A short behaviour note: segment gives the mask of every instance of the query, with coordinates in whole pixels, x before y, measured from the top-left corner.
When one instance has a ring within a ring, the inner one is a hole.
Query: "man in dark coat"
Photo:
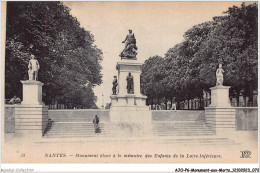
[[[98,127],[99,122],[99,118],[96,114],[95,117],[93,120],[95,131],[95,133],[98,133],[99,131],[99,125]]]

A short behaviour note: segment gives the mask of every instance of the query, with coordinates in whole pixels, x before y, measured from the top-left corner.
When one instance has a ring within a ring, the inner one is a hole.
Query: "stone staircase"
[[[113,127],[111,124],[107,123],[100,123],[99,126],[101,130],[101,133],[95,133],[94,126],[92,122],[51,122],[47,127],[44,137],[51,138],[83,138],[94,137],[98,135],[102,136],[106,136],[108,135],[110,136],[114,133],[110,133],[113,131]]]
[[[160,136],[207,136],[214,135],[214,134],[211,129],[208,128],[203,122],[199,121],[175,121],[169,122],[159,122],[153,123],[153,130],[155,134],[155,135]]]
[[[201,122],[153,122],[151,131],[138,134],[138,132],[134,132],[130,130],[123,130],[119,134],[118,131],[120,124],[112,123],[106,122],[108,123],[100,123],[99,126],[101,130],[100,134],[94,132],[94,127],[93,123],[85,122],[53,122],[48,124],[44,137],[57,138],[62,138],[66,137],[70,138],[83,137],[94,137],[98,135],[101,136],[118,136],[122,135],[139,136],[151,136],[149,135],[156,136],[210,136],[215,134]]]
[[[211,129],[204,124],[204,111],[152,111],[152,118],[153,119],[150,131],[141,132],[135,131],[131,127],[126,127],[122,124],[114,123],[109,122],[108,112],[97,113],[100,118],[100,122],[99,126],[101,129],[101,133],[94,133],[94,126],[92,122],[93,112],[80,111],[72,112],[65,112],[64,117],[60,112],[56,111],[59,114],[51,113],[51,120],[47,127],[44,135],[44,139],[58,141],[64,140],[71,141],[72,139],[82,141],[92,141],[96,142],[105,140],[109,142],[109,140],[118,139],[128,141],[145,141],[168,144],[180,144],[178,143],[188,144],[221,145],[225,145],[234,144],[235,142],[227,138],[217,137]],[[92,115],[88,116],[85,115]]]

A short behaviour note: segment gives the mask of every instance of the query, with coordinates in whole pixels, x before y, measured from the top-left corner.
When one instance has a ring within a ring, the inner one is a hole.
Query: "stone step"
[[[214,133],[206,126],[203,123],[199,122],[193,122],[189,123],[185,122],[180,123],[166,122],[160,122],[158,123],[153,123],[153,129],[151,133],[146,135],[157,136],[198,136],[213,135]],[[53,122],[52,124],[47,127],[45,136],[48,137],[52,136],[53,137],[59,137],[69,136],[71,137],[80,135],[81,136],[86,136],[95,135],[94,131],[94,127],[93,123],[69,122],[70,123],[64,122]],[[106,135],[116,135],[112,133],[114,133],[115,129],[116,129],[118,133],[118,123],[100,123],[99,126],[101,130],[101,134]],[[129,130],[122,130],[122,133],[124,133],[127,135],[137,135],[138,133],[139,132],[134,132],[134,133]],[[141,134],[144,135],[146,134]]]
[[[179,126],[186,125],[184,126],[190,125],[188,126],[193,126],[206,125],[203,123],[182,123],[184,122],[176,123],[172,122],[168,123],[162,122],[164,123],[153,123],[151,124],[156,124],[160,125],[160,124],[164,125],[168,125],[166,124],[171,125]],[[93,123],[87,123],[89,122],[83,123],[63,123],[53,122],[57,125],[65,125],[74,126],[89,125],[93,125]],[[99,125],[103,124],[108,125],[117,125],[119,124],[105,123],[99,123]]]
[[[157,134],[215,134],[211,131],[192,131],[194,132],[190,131],[170,131],[164,132],[152,131],[148,133]],[[55,133],[63,134],[68,133],[74,134],[85,133],[91,133],[95,130],[93,129],[89,130],[83,130],[76,132],[78,131],[57,131],[59,130],[53,131],[49,131],[48,134]],[[101,128],[101,133],[112,133],[110,134],[117,133],[144,133],[141,131],[117,131],[109,130],[111,131],[107,130],[109,131],[102,129]]]
[[[194,143],[201,144],[206,144],[206,143],[215,145],[222,144],[235,144],[235,142],[227,138],[219,138],[213,137],[215,138],[205,137],[207,136],[203,137],[199,136],[194,138],[195,137],[182,138],[182,136],[166,137],[162,137],[152,138],[144,136],[137,136],[129,137],[125,138],[124,136],[120,136],[120,140],[123,141],[127,141],[129,142],[138,140],[143,141],[149,141],[159,143],[166,143],[173,144],[177,143],[194,144]],[[84,142],[96,142],[106,140],[106,142],[110,142],[116,140],[114,139],[118,140],[117,136],[103,136],[99,134],[94,134],[96,135],[89,136],[79,135],[72,138],[70,137],[72,136],[62,136],[58,138],[60,138],[71,139],[67,142],[73,142],[73,139],[79,139],[79,141]],[[44,139],[50,139],[46,141],[54,140],[55,142],[56,137],[55,137],[49,136],[51,137],[44,137]],[[63,142],[65,142],[64,139]]]
[[[203,126],[169,126],[167,127],[166,125],[166,127],[162,125],[163,126],[158,126],[154,125],[152,126],[156,129],[168,130],[166,129],[192,129],[194,130],[199,129],[197,130],[203,129],[201,130],[205,129],[209,129],[207,127]],[[94,125],[84,126],[65,126],[67,125],[61,126],[54,125],[52,126],[47,126],[50,128],[69,128],[73,129],[88,128],[94,128]],[[117,125],[113,126],[99,125],[99,127],[110,128],[118,127]]]
[[[160,122],[152,122],[152,124],[160,124],[158,125],[162,124],[177,125],[194,125],[192,126],[197,125],[195,126],[199,125],[203,125],[206,123],[202,122],[184,122],[186,121],[178,122],[168,122],[162,121]],[[51,122],[54,123],[57,125],[65,125],[63,124],[72,126],[87,125],[93,125],[93,123],[91,122],[75,122],[77,123],[73,122]],[[108,122],[104,123],[103,124],[102,122],[98,124],[113,125],[119,125],[124,123],[112,123]]]
[[[144,136],[209,136],[214,134],[208,133],[200,134],[192,133],[194,134],[188,133],[180,133],[164,134],[158,134],[154,133],[156,134],[150,133],[119,133],[115,134],[115,133],[102,132],[99,134],[104,135],[114,136],[118,135],[123,134],[127,136],[135,135]],[[50,133],[43,135],[46,136],[56,136],[69,135],[73,136],[80,135],[84,135],[88,136],[91,135],[95,135],[94,130],[93,132],[87,133],[77,133],[79,134],[73,133]]]
[[[177,124],[171,123],[152,123],[152,125],[157,126],[174,127],[204,127],[207,125],[203,124],[194,124],[196,123],[190,124],[179,124],[175,123]],[[94,126],[94,124],[93,123],[89,124],[91,123],[87,124],[88,123],[84,124],[62,124],[55,123],[55,126],[59,127],[58,126],[66,127],[64,126],[73,127],[81,127],[90,126]],[[107,126],[107,127],[112,126],[119,125],[117,124],[108,124],[110,123],[104,124],[100,123],[99,126]]]
[[[197,135],[201,136],[208,135],[214,135],[214,133],[212,132],[183,132],[179,131],[179,132],[176,131],[174,132],[161,133],[157,132],[145,133],[141,132],[140,135],[145,135],[145,134],[149,135],[164,136],[170,136],[179,135],[188,136]],[[90,130],[92,131],[84,131],[76,132],[67,131],[69,132],[52,131],[46,134],[47,135],[80,135],[84,134],[88,135],[95,134],[94,131],[94,129]],[[107,131],[101,130],[101,134],[105,134],[116,135],[113,131]],[[137,132],[125,132],[125,131],[121,133],[128,135],[133,134],[140,134]],[[119,134],[118,132],[117,134]]]
[[[174,132],[183,133],[181,132],[186,133],[212,133],[212,131],[210,130],[183,130],[179,129],[175,130],[164,130],[166,131],[160,130],[161,131],[155,130],[153,128],[153,132],[158,133],[164,133],[166,134]],[[70,132],[76,133],[92,131],[95,129],[93,128],[89,129],[72,129],[74,130],[68,129],[50,129],[52,130],[47,129],[48,133],[55,132],[59,132],[63,133]],[[99,128],[104,132],[114,132],[116,130],[121,130],[119,129],[113,129]],[[127,131],[126,129],[125,131]]]
[[[194,129],[180,128],[164,129],[153,128],[153,131],[161,132],[174,131],[189,131],[187,132],[194,131],[199,132],[208,131],[212,131],[209,129]],[[55,127],[51,128],[47,128],[46,130],[59,131],[83,131],[90,130],[94,129],[94,127],[84,128],[62,128]],[[103,129],[104,129],[108,131],[119,130],[124,130],[120,128],[110,128],[102,127],[102,126],[98,128]],[[126,128],[125,130],[127,130]],[[129,130],[131,130],[130,128]]]
[[[131,136],[150,136],[154,137],[157,136],[162,137],[166,137],[183,136],[212,136],[212,134],[176,134],[178,133],[174,134],[148,134],[132,133],[120,133],[116,134],[106,133],[95,134],[94,131],[92,133],[88,133],[72,134],[64,134],[60,133],[56,134],[46,134],[43,136],[63,137],[61,136],[71,136],[72,138],[78,136],[91,136],[95,135],[106,136],[122,136],[122,135],[130,137]]]
[[[161,131],[153,130],[153,132],[158,133],[164,133],[166,134],[175,132],[182,133],[182,132],[185,133],[212,133],[212,131],[211,130],[207,130],[203,131],[203,130],[198,131],[180,130],[175,130]],[[84,132],[93,131],[94,129],[93,127],[92,129],[88,129],[72,130],[64,130],[56,129],[49,131],[49,133],[56,132],[67,133],[65,132],[77,133]],[[104,132],[113,132],[116,130],[114,129],[109,129],[111,130],[99,128]],[[116,129],[117,131],[121,129]],[[125,131],[127,131],[126,129]]]
[[[71,111],[62,110],[58,111],[52,111],[51,116],[52,123],[47,126],[45,137],[48,138],[75,138],[84,137],[84,138],[100,136],[105,137],[121,136],[130,137],[134,136],[145,137],[170,137],[179,136],[177,137],[186,136],[211,136],[215,134],[205,125],[204,119],[204,111],[152,111],[152,129],[149,133],[145,133],[137,130],[133,132],[132,130],[125,126],[120,123],[109,123],[109,115],[107,111],[99,112],[104,114],[99,114],[100,122],[99,126],[102,132],[96,135],[94,131],[94,126],[92,122],[93,118],[93,114],[96,111],[81,110]]]

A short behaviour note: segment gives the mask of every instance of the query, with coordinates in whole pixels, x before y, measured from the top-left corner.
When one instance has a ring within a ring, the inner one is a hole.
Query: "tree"
[[[43,101],[47,104],[58,101],[60,103],[67,104],[75,99],[75,93],[81,94],[86,96],[87,91],[89,96],[93,94],[92,88],[96,85],[102,84],[100,71],[101,69],[100,62],[102,59],[102,52],[94,44],[94,38],[92,34],[81,27],[76,18],[70,15],[70,9],[59,2],[7,2],[7,9],[6,58],[5,64],[6,74],[5,73],[6,84],[5,97],[9,98],[16,94],[21,97],[22,86],[19,80],[24,80],[28,79],[27,74],[27,67],[30,54],[34,54],[38,60],[41,66],[39,73],[39,80],[44,83],[43,90]],[[77,100],[77,105],[89,108],[93,106],[95,99],[94,95],[88,98],[92,100],[81,99]]]
[[[214,18],[214,22],[217,24],[214,29],[210,34],[207,39],[202,45],[199,51],[195,56],[203,61],[203,67],[204,71],[201,72],[200,77],[206,79],[213,79],[211,80],[207,80],[206,84],[211,86],[215,86],[215,79],[211,76],[215,76],[215,72],[217,68],[217,63],[222,63],[225,71],[224,84],[232,86],[232,93],[236,93],[237,98],[242,90],[244,95],[252,99],[253,90],[257,89],[257,85],[258,77],[257,73],[258,65],[257,67],[258,59],[258,46],[257,37],[258,39],[257,26],[258,26],[257,19],[258,9],[256,4],[253,4],[246,6],[243,2],[240,8],[235,6],[229,9],[225,13],[229,15]]]
[[[166,98],[171,98],[175,97],[177,102],[198,98],[202,99],[203,90],[208,90],[216,84],[216,79],[215,74],[219,63],[222,63],[225,71],[224,78],[224,85],[231,85],[231,95],[238,97],[242,91],[245,96],[248,96],[252,100],[253,91],[257,89],[258,73],[257,75],[258,65],[258,44],[257,40],[258,36],[257,19],[258,9],[256,3],[246,6],[243,2],[241,7],[234,6],[225,12],[226,16],[214,17],[212,21],[196,25],[184,33],[184,41],[169,49],[160,65],[152,60],[146,61],[144,67],[146,68],[142,71],[142,75],[146,76],[150,73],[160,74],[160,79],[158,83],[154,84],[152,74],[150,79],[144,76],[143,84],[143,91],[149,90],[148,97],[154,96],[154,88],[159,88],[159,93]]]
[[[157,102],[159,102],[159,100],[162,96],[163,89],[162,86],[162,82],[163,74],[161,69],[163,62],[163,58],[159,56],[153,56],[155,57],[151,57],[147,60],[145,62],[141,69],[141,92],[146,95],[148,96],[148,101],[149,99],[150,104],[153,104],[153,100],[157,98]]]

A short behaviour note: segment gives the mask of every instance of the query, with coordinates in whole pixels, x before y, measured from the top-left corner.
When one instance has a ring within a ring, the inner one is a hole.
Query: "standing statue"
[[[38,79],[38,71],[40,68],[40,66],[38,62],[35,58],[34,55],[31,55],[31,60],[29,61],[28,68],[29,69],[28,72],[29,80],[33,80],[37,81]]]
[[[127,82],[127,93],[130,94],[134,94],[134,84],[133,77],[129,71],[129,75],[128,75],[126,80]]]
[[[216,86],[221,85],[223,85],[223,76],[224,70],[222,68],[222,64],[219,64],[219,68],[217,69],[216,74],[217,81],[216,82]]]
[[[122,51],[120,55],[121,59],[131,59],[136,60],[137,50],[138,49],[136,45],[136,40],[134,34],[133,35],[132,30],[129,30],[129,34],[127,35],[125,39],[122,43],[125,43],[125,47],[123,51]]]
[[[115,94],[116,96],[116,88],[118,84],[117,81],[117,76],[114,76],[114,79],[112,85],[113,83],[112,91],[114,96]]]

